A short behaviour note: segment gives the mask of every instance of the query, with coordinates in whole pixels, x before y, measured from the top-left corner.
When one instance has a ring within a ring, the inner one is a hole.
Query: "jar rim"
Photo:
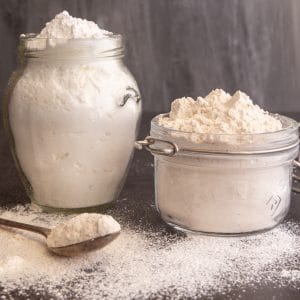
[[[41,40],[60,40],[64,41],[66,40],[70,41],[74,40],[79,41],[100,41],[104,39],[122,39],[122,35],[113,33],[106,34],[99,38],[71,38],[73,39],[67,38],[53,38],[37,37],[38,34],[34,33],[27,33],[25,34],[21,34],[19,37],[20,40],[26,40],[30,39]]]
[[[155,138],[172,142],[176,144],[179,148],[188,150],[216,152],[244,153],[257,153],[266,151],[270,151],[298,147],[299,143],[299,123],[291,118],[277,114],[271,114],[271,115],[282,122],[283,128],[277,131],[270,132],[243,134],[222,134],[218,133],[214,134],[189,132],[180,131],[163,126],[158,123],[159,118],[168,116],[168,114],[159,114],[152,119],[151,124],[151,135]]]
[[[67,58],[73,55],[84,58],[86,57],[95,56],[100,58],[113,57],[124,57],[124,52],[123,37],[119,34],[109,34],[99,38],[76,38],[72,39],[64,38],[42,38],[36,36],[38,34],[30,33],[20,35],[19,42],[19,49],[22,55],[29,58],[52,57]]]

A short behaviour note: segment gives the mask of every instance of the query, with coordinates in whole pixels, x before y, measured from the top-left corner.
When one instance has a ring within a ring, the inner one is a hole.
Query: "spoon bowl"
[[[76,256],[81,254],[81,253],[93,251],[104,247],[110,243],[119,236],[120,232],[117,232],[103,236],[100,236],[93,239],[91,239],[74,244],[66,245],[68,246],[56,247],[48,247],[51,251],[59,255],[64,256]]]
[[[100,236],[90,239],[76,243],[63,246],[59,247],[49,247],[47,246],[49,250],[56,254],[63,256],[74,256],[82,254],[88,252],[103,248],[110,243],[120,235],[120,231],[111,233],[103,236]],[[0,225],[16,228],[33,232],[43,235],[46,239],[50,235],[51,229],[24,223],[14,221],[2,218],[0,218]]]

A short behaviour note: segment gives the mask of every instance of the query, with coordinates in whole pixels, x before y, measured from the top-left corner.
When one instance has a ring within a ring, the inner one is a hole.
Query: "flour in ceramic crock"
[[[259,287],[265,284],[276,286],[288,286],[295,289],[300,282],[299,267],[300,225],[293,221],[285,222],[271,231],[256,236],[229,238],[202,236],[179,236],[168,232],[162,228],[159,232],[150,229],[146,232],[129,221],[128,214],[123,207],[122,211],[114,211],[116,219],[121,222],[123,230],[119,238],[101,250],[80,257],[66,258],[56,256],[46,250],[45,239],[36,234],[0,227],[0,288],[0,296],[3,295],[3,299],[9,299],[10,295],[16,295],[15,289],[19,290],[19,294],[25,296],[31,293],[47,295],[56,299],[102,299],[163,298],[164,294],[172,293],[172,299],[180,299],[184,297],[211,296],[217,293],[226,293],[238,286],[242,289]],[[32,210],[27,206],[19,206],[9,211],[2,211],[1,216],[15,220],[47,226],[53,226],[70,218],[65,216],[47,215]]]
[[[77,216],[64,223],[59,224],[52,229],[50,234],[47,239],[47,243],[49,247],[60,247],[73,244],[79,243],[87,240],[94,239],[98,237],[118,232],[121,230],[119,223],[114,220],[111,216],[93,213],[85,213]]]
[[[131,157],[136,134],[137,123],[141,109],[141,104],[130,100],[123,106],[119,105],[127,93],[128,87],[138,90],[135,80],[119,59],[99,59],[99,53],[90,52],[90,45],[96,48],[103,43],[96,38],[104,33],[93,23],[71,17],[64,11],[48,24],[40,35],[46,38],[63,36],[66,40],[64,44],[53,48],[50,57],[44,54],[43,59],[38,58],[40,54],[49,51],[40,50],[36,52],[37,58],[28,59],[25,67],[12,92],[9,107],[9,121],[14,140],[14,148],[21,168],[31,186],[33,200],[47,207],[70,208],[89,207],[104,204],[113,200],[119,191]],[[108,38],[108,50],[112,51],[115,40]],[[86,38],[91,37],[95,38],[88,45],[78,37]],[[66,53],[62,54],[62,47]]]
[[[281,122],[254,104],[249,97],[245,93],[238,91],[232,96],[221,89],[216,89],[211,92],[204,98],[198,97],[196,101],[190,97],[177,99],[172,102],[171,109],[168,117],[161,117],[158,124],[169,128],[184,132],[207,134],[238,134],[261,133],[277,131],[282,128]]]

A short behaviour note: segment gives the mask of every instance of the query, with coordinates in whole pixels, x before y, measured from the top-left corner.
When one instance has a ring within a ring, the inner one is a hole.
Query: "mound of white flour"
[[[101,38],[108,35],[112,35],[112,33],[108,31],[99,28],[97,24],[92,21],[90,21],[83,19],[70,16],[67,11],[63,11],[55,16],[55,18],[48,22],[42,30],[37,36],[37,38],[47,38],[56,39],[61,38],[65,39],[88,38]]]
[[[272,132],[282,129],[281,122],[252,102],[248,95],[240,91],[238,91],[232,96],[221,89],[216,89],[211,92],[204,98],[198,97],[196,101],[192,98],[188,97],[177,99],[172,102],[171,109],[168,117],[161,117],[158,124],[169,128],[184,132],[207,134],[248,134]]]
[[[61,223],[52,229],[51,233],[47,239],[47,243],[49,247],[60,247],[73,244],[79,243],[87,240],[92,239],[114,233],[119,232],[121,228],[118,222],[114,220],[114,218],[108,215],[105,215],[93,213],[85,213],[77,216],[71,219],[66,222]]]

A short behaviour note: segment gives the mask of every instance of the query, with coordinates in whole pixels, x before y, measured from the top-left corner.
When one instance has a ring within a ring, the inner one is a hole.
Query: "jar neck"
[[[113,35],[98,39],[50,39],[38,38],[31,36],[23,36],[20,38],[19,51],[19,55],[21,63],[28,60],[39,61],[63,61],[67,62],[74,61],[101,61],[121,60],[124,55],[124,48],[122,38],[120,35]]]

